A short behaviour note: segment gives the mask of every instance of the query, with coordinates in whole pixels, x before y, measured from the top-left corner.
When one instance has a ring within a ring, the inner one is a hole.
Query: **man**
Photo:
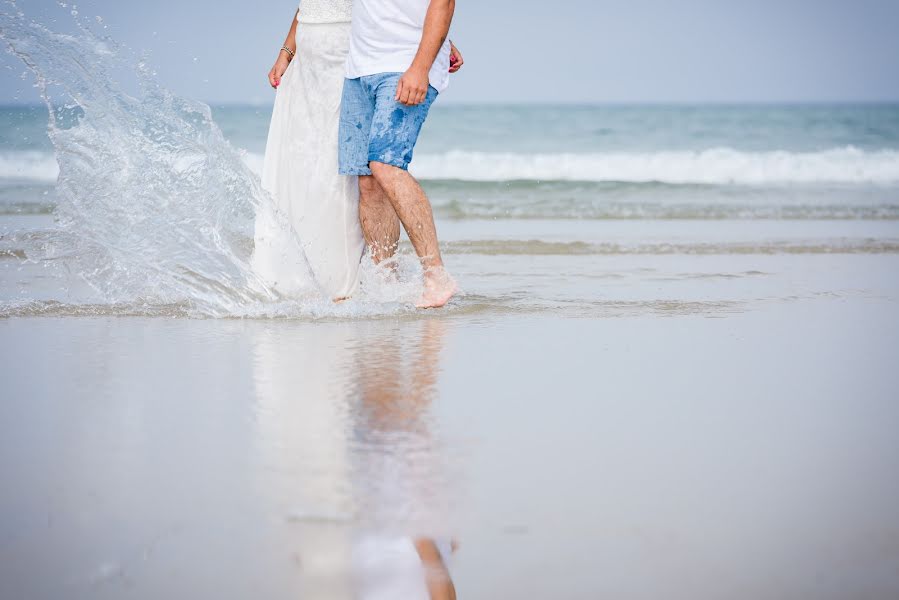
[[[454,11],[454,0],[355,0],[346,77],[341,108],[339,170],[342,175],[359,175],[360,193],[360,217],[363,233],[376,264],[392,258],[396,251],[402,223],[424,268],[424,289],[417,304],[418,308],[436,308],[445,305],[457,290],[455,282],[445,271],[439,249],[431,205],[420,185],[407,171],[420,130],[437,95],[447,87],[450,67],[450,44],[447,38]]]

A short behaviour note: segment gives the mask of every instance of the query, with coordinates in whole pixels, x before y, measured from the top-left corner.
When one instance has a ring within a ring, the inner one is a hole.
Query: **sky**
[[[451,37],[462,50],[467,64],[444,95],[444,102],[696,103],[709,102],[870,102],[899,101],[899,0],[458,0]],[[212,103],[270,103],[273,97],[265,78],[290,26],[297,0],[256,0],[249,2],[214,0],[83,0],[75,3],[83,16],[101,16],[112,36],[140,52],[148,52],[163,84],[179,94]],[[20,78],[24,66],[6,52],[0,58],[0,104],[38,101],[30,80]],[[66,30],[68,15],[56,0],[17,0],[23,10],[51,28]]]

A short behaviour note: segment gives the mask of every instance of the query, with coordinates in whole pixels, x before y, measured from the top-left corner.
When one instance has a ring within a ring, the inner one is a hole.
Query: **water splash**
[[[5,0],[0,17],[0,35],[10,51],[22,60],[33,75],[50,114],[48,130],[59,166],[55,215],[60,229],[51,231],[40,246],[28,248],[29,259],[63,261],[67,272],[86,282],[95,297],[77,298],[80,304],[115,306],[180,307],[178,313],[202,316],[310,315],[354,310],[334,307],[311,285],[293,298],[282,298],[253,272],[251,265],[254,219],[260,208],[272,205],[258,178],[214,123],[209,106],[177,96],[159,85],[147,63],[72,11],[76,35],[57,33],[29,19],[13,0]],[[281,218],[284,239],[297,246],[284,251],[301,255],[300,242]],[[133,72],[138,92],[128,94],[119,74]]]

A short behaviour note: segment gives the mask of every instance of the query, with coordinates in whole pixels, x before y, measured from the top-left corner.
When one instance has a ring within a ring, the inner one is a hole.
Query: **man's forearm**
[[[430,70],[447,37],[454,14],[455,0],[431,0],[426,16],[422,37],[418,50],[412,64],[412,68],[418,68],[426,71]]]

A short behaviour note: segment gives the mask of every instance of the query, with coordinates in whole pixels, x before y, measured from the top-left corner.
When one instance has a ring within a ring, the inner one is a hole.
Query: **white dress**
[[[308,295],[315,289],[328,297],[336,299],[351,296],[358,284],[359,269],[365,246],[358,215],[358,178],[338,175],[338,132],[341,99],[349,41],[352,0],[303,0],[299,8],[296,58],[292,60],[277,91],[264,160],[262,183],[274,201],[274,206],[261,206],[257,215],[253,267],[257,275],[281,293],[290,296]]]

